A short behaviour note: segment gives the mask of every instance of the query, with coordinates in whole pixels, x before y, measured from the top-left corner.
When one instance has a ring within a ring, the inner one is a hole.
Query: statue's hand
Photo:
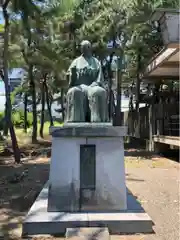
[[[89,86],[92,87],[99,86],[99,83],[95,82],[94,82]]]

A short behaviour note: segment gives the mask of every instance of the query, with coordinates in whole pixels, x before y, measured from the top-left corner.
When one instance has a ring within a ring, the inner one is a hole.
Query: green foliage
[[[4,117],[4,111],[2,112],[0,112],[0,131],[2,131],[4,126],[4,121],[3,123]]]
[[[116,45],[115,49],[111,50],[107,49],[107,42],[113,40],[114,38],[119,39],[123,36],[125,44],[125,54],[128,59],[127,71],[125,81],[136,76],[137,52],[141,46],[143,66],[161,48],[162,42],[156,29],[153,29],[149,21],[150,16],[153,10],[158,7],[178,7],[179,3],[177,0],[144,0],[140,1],[136,0],[111,0],[90,0],[86,1],[82,0],[63,0],[47,1],[43,0],[35,2],[31,0],[26,1],[12,0],[11,8],[14,13],[20,13],[21,19],[12,18],[11,23],[11,37],[12,43],[10,46],[10,62],[12,66],[27,68],[27,63],[25,59],[32,63],[40,72],[48,72],[49,76],[48,83],[48,87],[57,86],[53,89],[59,90],[64,84],[62,80],[65,80],[65,73],[71,61],[79,52],[78,50],[81,40],[85,38],[90,40],[93,45],[93,49],[96,56],[103,60],[114,50],[116,55],[121,54],[119,50],[120,46]],[[33,44],[30,46],[27,45],[27,39],[30,33]]]
[[[11,91],[11,101],[12,105],[13,105],[16,99],[17,94],[18,95],[22,95],[23,91],[24,91],[23,86],[20,86],[16,87],[13,91],[12,93]]]
[[[18,111],[14,111],[12,114],[12,120],[13,124],[17,127],[22,127],[24,124],[24,112],[20,110]],[[33,122],[33,116],[31,112],[28,112],[27,115],[27,124],[29,127],[32,126]]]
[[[0,33],[3,33],[4,31],[4,24],[0,24]]]
[[[130,82],[136,78],[137,74],[137,64],[139,51],[141,51],[141,70],[146,65],[150,58],[162,48],[162,41],[159,32],[150,24],[149,19],[152,12],[157,7],[179,7],[179,1],[175,0],[111,0],[53,0],[55,1],[45,0],[34,1],[32,0],[10,0],[11,19],[10,24],[10,33],[9,55],[8,53],[10,67],[20,67],[27,70],[31,63],[33,66],[33,74],[38,99],[40,95],[42,84],[42,80],[46,74],[49,98],[53,101],[53,95],[66,85],[65,73],[70,63],[79,53],[79,45],[82,39],[87,39],[92,42],[94,54],[102,61],[106,62],[107,67],[107,56],[112,54],[127,58],[126,68],[123,75],[123,80],[125,83]],[[11,94],[12,103],[17,94],[22,94],[29,89],[29,79],[26,78],[25,83]],[[23,123],[22,114],[16,113],[14,117],[14,123],[18,125]],[[112,49],[107,49],[107,43],[113,40],[118,40]],[[19,14],[20,18],[13,18],[14,14]]]

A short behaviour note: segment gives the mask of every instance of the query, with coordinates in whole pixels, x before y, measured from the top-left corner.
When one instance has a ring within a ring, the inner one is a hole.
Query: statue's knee
[[[67,96],[79,97],[79,96],[83,95],[83,93],[81,89],[77,87],[73,87],[69,89],[67,93]]]
[[[77,93],[75,92],[80,92],[80,89],[77,87],[73,87],[69,89],[67,93],[67,95]]]
[[[95,87],[94,87],[89,91],[89,95],[92,97],[97,97],[95,96],[100,97],[106,97],[106,90],[104,88],[97,86]]]

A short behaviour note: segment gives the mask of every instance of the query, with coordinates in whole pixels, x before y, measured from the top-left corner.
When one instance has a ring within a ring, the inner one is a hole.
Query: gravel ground
[[[153,228],[155,233],[150,235],[128,236],[112,236],[110,240],[176,240],[180,240],[180,214],[179,195],[180,191],[179,184],[180,179],[179,172],[179,163],[169,160],[161,158],[155,158],[152,160],[142,159],[138,160],[134,157],[126,157],[126,166],[127,186],[138,199],[141,203],[145,210],[150,216],[155,224]]]
[[[145,210],[150,216],[155,224],[153,228],[155,233],[146,235],[128,235],[111,236],[111,240],[180,240],[180,216],[179,201],[178,197],[180,192],[179,185],[180,178],[179,173],[179,163],[164,158],[146,157],[129,156],[125,158],[127,186],[132,193],[138,198]],[[41,189],[44,182],[45,182],[48,175],[48,171],[49,165],[47,159],[43,160],[33,161],[30,165],[29,161],[24,167],[28,168],[29,173],[27,183],[29,183],[21,187],[27,191],[34,186],[39,189]],[[21,227],[19,223],[27,210],[27,208],[20,211],[8,205],[2,203],[2,195],[1,198],[1,207],[4,207],[4,211],[0,210],[0,226],[3,221],[3,213],[5,214],[4,216],[7,220],[11,217],[16,223],[16,227],[13,232],[8,234],[9,237],[4,238],[0,230],[0,239],[6,240],[13,239],[20,239]],[[43,237],[39,238],[34,237],[33,240],[45,240],[49,239],[58,240],[63,240],[64,238]],[[10,169],[10,167],[4,168],[0,167],[0,177]],[[13,185],[14,191],[17,195],[21,193],[22,195],[22,189],[18,191],[18,186]],[[6,199],[11,198],[12,194],[9,189],[8,193],[4,192]],[[42,176],[42,179],[38,179],[38,176]],[[12,213],[9,218],[8,213]],[[10,237],[14,234],[14,238]],[[12,168],[13,172],[14,168]]]

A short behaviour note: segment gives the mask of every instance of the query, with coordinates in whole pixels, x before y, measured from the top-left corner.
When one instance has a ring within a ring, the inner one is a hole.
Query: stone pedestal
[[[107,228],[111,234],[122,233],[147,233],[152,232],[152,222],[150,217],[144,211],[136,199],[125,187],[124,152],[123,136],[127,133],[125,127],[114,127],[110,124],[83,124],[68,124],[61,127],[53,127],[49,130],[52,135],[52,154],[49,180],[30,209],[23,223],[23,235],[48,234],[62,234],[69,233],[69,229],[73,228],[95,228],[100,227]]]
[[[49,130],[52,136],[52,154],[50,170],[49,184],[48,211],[65,211],[69,212],[90,211],[124,210],[127,208],[125,180],[124,159],[124,148],[123,137],[126,133],[126,127],[115,127],[110,124],[79,124],[67,124],[61,127],[53,127]]]

